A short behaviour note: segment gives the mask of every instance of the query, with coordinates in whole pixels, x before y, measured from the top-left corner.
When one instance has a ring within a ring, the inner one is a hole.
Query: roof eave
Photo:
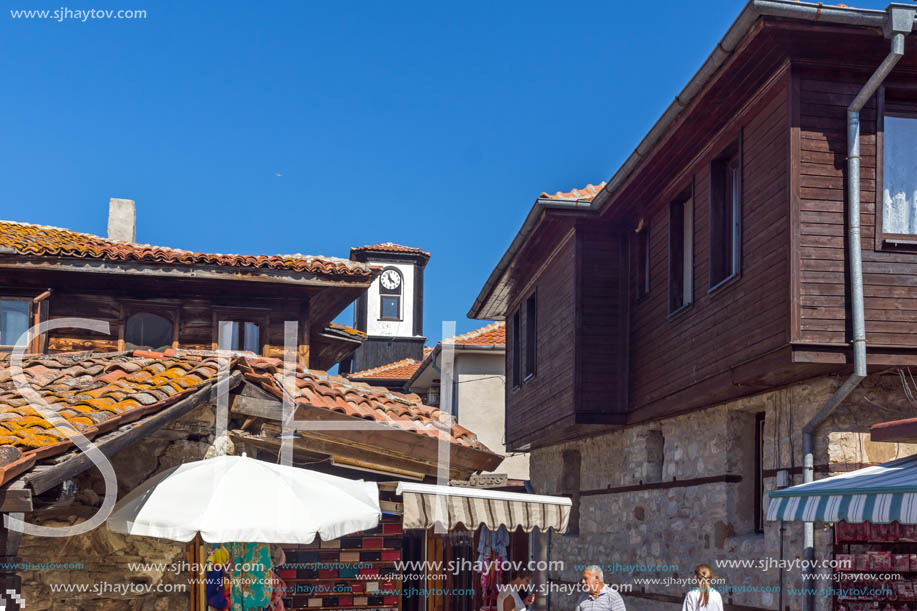
[[[833,23],[866,27],[882,27],[888,13],[879,10],[829,6],[788,0],[749,0],[714,50],[701,67],[664,112],[640,143],[605,186],[588,205],[590,210],[601,210],[644,160],[651,156],[671,125],[675,122],[713,78],[719,69],[739,46],[759,18],[766,16],[782,17],[822,23]],[[536,202],[513,241],[492,272],[468,313],[468,317],[479,319],[494,319],[493,313],[483,312],[492,291],[537,224],[541,211],[550,207],[541,197]],[[558,207],[564,207],[562,202],[552,201]]]
[[[417,381],[424,371],[432,365],[435,367],[436,358],[441,354],[441,342],[434,347],[432,352],[423,360],[418,368],[411,377],[405,382],[405,388],[410,389]],[[465,352],[478,352],[482,353],[489,352],[505,352],[505,345],[491,344],[476,345],[472,344],[451,344],[455,350]]]
[[[588,200],[559,200],[547,198],[537,198],[518,232],[485,283],[467,315],[468,318],[487,320],[502,320],[502,318],[489,315],[483,312],[494,288],[503,276],[517,254],[537,227],[542,218],[544,212],[550,210],[581,211],[586,212],[594,209],[592,202]]]
[[[217,265],[151,264],[139,262],[114,262],[88,258],[40,256],[0,253],[0,268],[30,269],[120,275],[152,276],[209,280],[229,280],[268,283],[278,283],[325,287],[340,286],[368,288],[382,269],[372,269],[369,273],[350,276],[342,274],[327,275],[310,272],[299,272],[268,268],[221,266]]]
[[[624,163],[594,199],[595,208],[600,209],[608,202],[612,195],[630,176],[643,160],[651,155],[670,127],[688,107],[713,78],[719,69],[740,45],[759,18],[769,16],[823,23],[831,23],[867,27],[882,27],[888,13],[880,10],[830,6],[819,3],[810,3],[787,0],[750,0],[743,9],[698,71],[679,93]]]

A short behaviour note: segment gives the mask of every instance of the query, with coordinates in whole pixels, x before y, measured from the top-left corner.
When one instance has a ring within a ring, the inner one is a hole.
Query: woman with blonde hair
[[[720,593],[715,589],[711,588],[710,581],[712,577],[712,573],[710,567],[705,564],[699,564],[694,571],[694,576],[696,584],[687,594],[683,604],[682,611],[723,611],[723,605]]]

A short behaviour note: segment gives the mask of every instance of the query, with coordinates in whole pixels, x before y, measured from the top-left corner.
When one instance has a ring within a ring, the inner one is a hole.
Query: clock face
[[[401,284],[401,276],[394,270],[389,269],[383,272],[380,280],[383,287],[390,290],[395,289]]]

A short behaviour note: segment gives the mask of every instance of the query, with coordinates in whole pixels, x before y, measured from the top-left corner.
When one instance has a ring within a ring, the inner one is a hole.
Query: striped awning
[[[451,530],[459,524],[472,531],[482,524],[493,530],[505,525],[510,530],[520,527],[527,532],[536,527],[542,530],[551,528],[560,533],[566,532],[572,503],[569,498],[526,494],[469,488],[465,488],[401,482],[395,491],[403,497],[403,528],[429,528],[438,523]]]
[[[819,521],[830,522],[843,521],[854,523],[868,521],[874,523],[888,523],[894,521],[904,524],[917,524],[917,455],[876,466],[869,467],[824,479],[771,492],[767,516],[768,521],[784,520]]]

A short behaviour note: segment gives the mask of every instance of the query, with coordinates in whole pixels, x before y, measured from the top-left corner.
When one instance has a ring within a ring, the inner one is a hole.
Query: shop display
[[[288,611],[308,609],[338,609],[342,610],[365,609],[369,611],[401,611],[400,584],[392,577],[397,574],[395,563],[401,560],[403,529],[399,518],[385,516],[378,526],[372,530],[353,534],[333,540],[323,541],[318,538],[309,545],[283,546],[287,563],[278,569],[278,575],[285,580],[288,590],[285,604]]]
[[[836,578],[835,586],[839,593],[835,596],[834,611],[917,611],[917,526],[894,523],[884,524],[837,522],[834,528],[835,539],[834,554]]]

